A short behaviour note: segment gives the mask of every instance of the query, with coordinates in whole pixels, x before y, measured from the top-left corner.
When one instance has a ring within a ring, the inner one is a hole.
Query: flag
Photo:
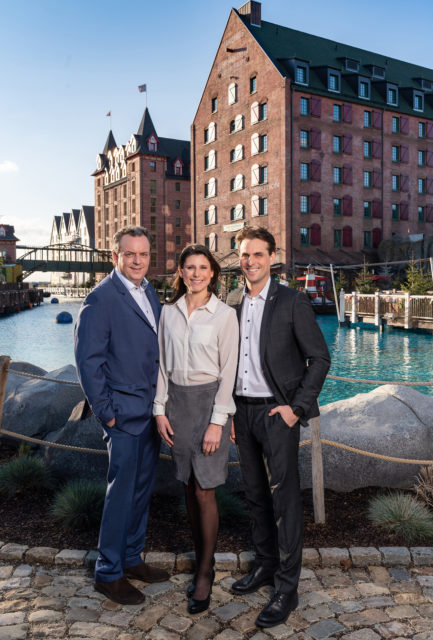
[[[147,90],[147,85],[145,84],[141,85],[140,86],[139,84],[138,89],[140,93],[148,91]]]
[[[111,110],[107,112],[106,117],[111,117]]]

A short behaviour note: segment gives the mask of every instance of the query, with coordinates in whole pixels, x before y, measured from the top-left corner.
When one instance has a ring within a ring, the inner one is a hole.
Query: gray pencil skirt
[[[193,471],[194,475],[202,489],[212,489],[226,482],[230,439],[230,418],[222,429],[222,436],[219,449],[212,456],[205,456],[202,451],[203,440],[205,432],[210,422],[214,400],[218,387],[218,382],[214,382],[200,385],[188,386],[177,385],[169,381],[166,414],[174,432],[173,440],[172,455],[175,466],[175,474],[177,479],[187,484]]]

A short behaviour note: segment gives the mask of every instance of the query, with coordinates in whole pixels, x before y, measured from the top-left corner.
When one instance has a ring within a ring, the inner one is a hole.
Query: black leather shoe
[[[272,627],[284,623],[287,619],[292,611],[296,609],[298,605],[298,595],[296,591],[295,592],[287,593],[276,592],[267,605],[266,605],[257,618],[255,623],[258,627],[265,628]]]
[[[195,572],[191,582],[188,586],[186,594],[187,598],[191,598],[193,595],[195,588],[195,584],[197,577],[197,572]],[[215,557],[212,558],[211,566],[214,567],[215,563]]]
[[[200,613],[208,609],[210,604],[210,598],[212,591],[212,587],[215,577],[215,572],[216,571],[212,570],[210,585],[208,596],[204,599],[200,600],[193,598],[195,597],[190,597],[187,608],[189,614],[195,614]]]
[[[255,568],[248,574],[239,580],[233,583],[231,587],[231,591],[236,594],[246,594],[254,592],[264,585],[274,585],[274,575],[269,569],[259,566]]]

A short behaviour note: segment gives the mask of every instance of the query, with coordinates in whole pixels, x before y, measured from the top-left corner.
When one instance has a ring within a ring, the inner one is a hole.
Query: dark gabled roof
[[[80,211],[79,209],[72,209],[71,211],[75,224],[76,229],[78,227]]]
[[[110,130],[103,150],[102,154],[106,155],[110,149],[116,148],[117,147],[112,130]]]
[[[19,240],[14,234],[15,231],[14,226],[0,223],[0,227],[4,228],[5,232],[5,236],[0,236],[0,241],[17,241]]]
[[[168,157],[166,175],[169,176],[174,176],[177,178],[183,177],[184,178],[189,178],[190,174],[190,142],[186,141],[168,138],[160,138],[159,141],[160,142],[159,153]],[[174,164],[178,157],[183,162],[183,171],[182,176],[175,176]]]
[[[85,220],[89,235],[90,241],[94,240],[94,206],[82,205],[81,210]]]
[[[62,214],[62,218],[63,216],[66,231],[68,231],[69,225],[70,216],[71,214],[67,212],[65,212]]]
[[[264,21],[260,27],[250,25],[247,19],[238,14],[241,19],[278,70],[283,76],[292,77],[292,67],[290,61],[294,59],[309,62],[309,81],[308,86],[293,84],[295,89],[331,97],[336,100],[345,100],[378,107],[422,117],[433,118],[433,95],[422,89],[420,79],[433,81],[433,70],[425,67],[402,61],[369,51]],[[341,71],[341,93],[328,91],[326,68],[332,68]],[[371,79],[371,91],[370,100],[359,98],[358,93],[357,76],[364,76]],[[396,84],[399,88],[398,106],[394,107],[386,104],[385,83]],[[416,90],[426,94],[424,112],[413,111],[412,90]],[[372,77],[372,66],[385,68],[385,80]],[[359,62],[359,71],[348,71],[345,67],[345,58]]]
[[[56,226],[57,233],[61,232],[60,231],[61,220],[62,216],[56,215],[54,217],[54,222]]]

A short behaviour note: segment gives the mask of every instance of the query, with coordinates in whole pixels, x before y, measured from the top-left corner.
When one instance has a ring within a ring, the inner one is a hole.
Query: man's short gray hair
[[[141,226],[128,225],[117,231],[113,237],[113,245],[112,249],[114,253],[118,254],[119,252],[121,239],[126,235],[131,235],[129,236],[136,237],[145,236],[148,240],[151,248],[151,236],[148,230]]]

